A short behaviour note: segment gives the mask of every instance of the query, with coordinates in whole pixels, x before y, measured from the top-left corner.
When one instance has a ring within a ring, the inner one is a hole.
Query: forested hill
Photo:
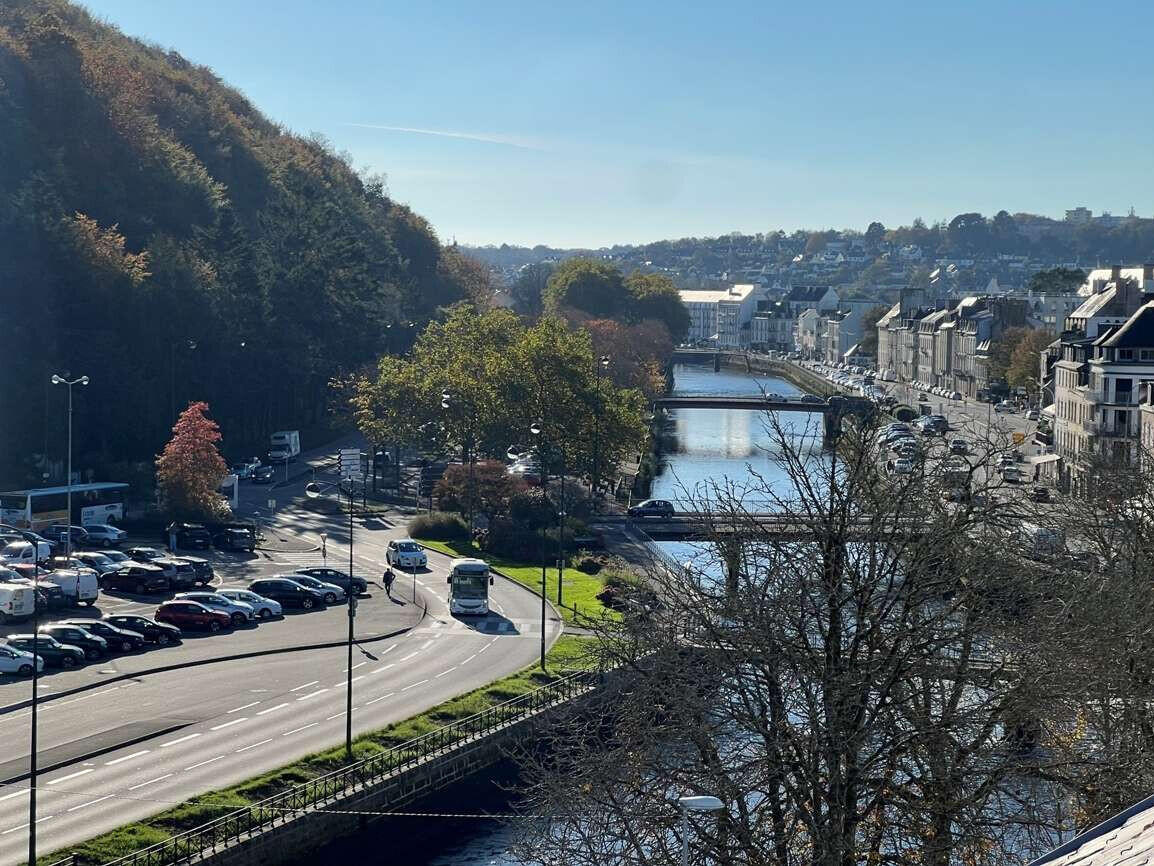
[[[4,323],[0,392],[0,484],[41,477],[26,459],[33,453],[61,459],[65,390],[48,385],[52,372],[90,375],[92,385],[75,393],[78,467],[156,454],[173,420],[171,405],[205,398],[231,444],[262,440],[273,429],[309,427],[324,412],[328,379],[373,361],[389,338],[407,340],[409,329],[388,324],[426,319],[436,308],[463,297],[460,255],[441,246],[424,220],[387,197],[381,184],[363,180],[323,143],[291,135],[260,114],[242,95],[179,54],[140,43],[63,0],[4,0],[0,5],[0,317]]]

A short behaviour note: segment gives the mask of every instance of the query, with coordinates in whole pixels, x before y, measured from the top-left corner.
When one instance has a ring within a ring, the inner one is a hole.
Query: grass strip
[[[36,866],[48,866],[74,853],[82,866],[105,863],[167,839],[177,833],[197,827],[239,808],[259,802],[295,786],[338,769],[346,764],[343,744],[305,757],[290,764],[235,785],[200,795],[143,820],[124,825],[87,841],[38,858]],[[572,635],[561,635],[546,655],[546,672],[535,665],[436,706],[416,716],[358,736],[353,743],[354,760],[359,761],[550,683],[574,669],[592,667],[592,659],[587,651],[588,639]]]
[[[605,607],[597,597],[605,587],[604,579],[598,575],[590,575],[569,567],[565,569],[564,580],[558,600],[557,570],[555,565],[546,569],[547,598],[556,604],[566,622],[581,625],[583,620],[596,620],[602,618],[619,619],[619,614]],[[492,567],[534,591],[539,593],[541,585],[541,566],[491,555],[479,550],[469,541],[438,541],[417,538],[422,545],[452,556],[465,557],[478,557],[486,560]]]

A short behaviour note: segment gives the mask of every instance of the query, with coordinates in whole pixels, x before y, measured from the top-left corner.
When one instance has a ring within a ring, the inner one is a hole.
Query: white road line
[[[169,773],[145,782],[140,783],[136,785],[130,786],[126,790],[133,791],[166,779],[171,777],[174,773]]]
[[[328,688],[323,688],[318,690],[297,698],[298,701],[304,701],[328,691]]]
[[[334,684],[333,688],[342,688],[347,686],[348,681],[343,680],[339,682]],[[352,678],[351,682],[355,682],[365,677],[365,675],[359,675]]]
[[[19,796],[25,795],[29,793],[29,789],[22,789],[12,793],[0,797],[0,801],[7,800]]]
[[[355,670],[363,666],[368,663],[367,661],[363,661],[359,663],[352,666],[352,670]],[[348,671],[348,668],[345,668],[346,672]]]
[[[400,644],[394,643],[379,653],[378,658],[396,649]]]
[[[211,731],[215,731],[233,726],[234,725],[247,721],[247,717],[241,717],[231,721],[214,726],[210,728]]]
[[[290,690],[290,692],[295,692],[311,686],[315,685],[320,681],[312,681],[296,687]]]
[[[401,662],[407,661],[417,655],[419,651],[416,651],[404,657],[399,660]]]
[[[150,750],[143,750],[138,752],[106,762],[105,766],[113,766],[122,762],[130,760],[146,754],[150,753]]]
[[[163,748],[178,744],[193,739],[202,735],[199,733],[194,733],[159,745]]]
[[[433,644],[433,640],[429,640],[421,646],[420,651],[423,651],[429,647]]]
[[[234,713],[258,705],[261,701],[255,701],[236,708],[228,710],[227,713],[228,714]]]
[[[326,721],[334,719],[345,715],[346,711],[342,711],[340,712],[325,718]]]
[[[428,678],[404,687],[401,690],[402,692],[416,687],[424,684],[428,682]]]
[[[8,833],[15,832],[19,830],[26,829],[27,824],[23,824],[0,833],[0,835],[7,835]],[[47,815],[39,818],[32,823],[38,824],[51,819],[55,817],[55,815]]]
[[[92,767],[87,769],[81,770],[59,778],[47,782],[48,785],[52,785],[78,777],[95,771]]]
[[[254,715],[261,716],[270,713],[290,705],[287,703],[282,703],[272,707],[259,711]]]
[[[393,667],[395,667],[395,663],[390,663],[392,664],[385,665],[380,668],[374,670],[370,672],[372,674],[381,673],[388,670]]]
[[[112,795],[107,795],[67,809],[66,812],[73,812],[104,801],[111,798]]]
[[[426,584],[422,581],[417,579],[416,583],[423,588],[426,588]]]
[[[365,706],[367,706],[383,700],[387,698],[392,697],[395,693],[391,692],[366,702]]]
[[[268,743],[273,740],[269,738],[239,749],[235,750],[235,753],[241,753],[246,751]]]
[[[475,658],[476,658],[477,653],[474,653],[474,654],[470,656],[463,661],[462,660],[461,664],[465,664],[471,661]]]
[[[302,731],[315,726],[320,723],[310,723],[310,724],[300,727],[284,733],[283,732],[282,736],[288,736],[295,733]]]
[[[433,678],[439,678],[444,676],[456,670],[458,666],[453,666],[438,674]]]
[[[184,768],[186,772],[206,765],[225,758],[225,755],[220,755]]]

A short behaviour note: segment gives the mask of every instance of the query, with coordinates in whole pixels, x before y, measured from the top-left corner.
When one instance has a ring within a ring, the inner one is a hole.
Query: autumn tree
[[[479,461],[472,465],[456,464],[448,467],[444,475],[436,484],[433,494],[440,510],[456,512],[462,515],[484,514],[490,521],[507,515],[513,498],[527,488],[526,482],[519,477],[508,474],[504,463],[497,461]]]
[[[1055,338],[1050,332],[1041,330],[1027,330],[1012,348],[1006,375],[1007,382],[1013,388],[1024,387],[1031,398],[1037,397],[1039,389],[1040,355]]]
[[[220,484],[227,471],[227,466],[217,447],[221,437],[217,423],[207,417],[208,403],[194,401],[180,416],[172,429],[172,437],[156,461],[158,486],[163,507],[174,518],[198,520],[217,519],[228,513],[228,507],[219,493]]]

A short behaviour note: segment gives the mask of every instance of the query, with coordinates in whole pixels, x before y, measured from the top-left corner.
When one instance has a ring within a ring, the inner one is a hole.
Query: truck
[[[278,431],[273,433],[270,438],[270,447],[268,455],[269,460],[274,463],[287,463],[300,454],[301,450],[300,443],[299,431],[292,430],[290,431]]]

